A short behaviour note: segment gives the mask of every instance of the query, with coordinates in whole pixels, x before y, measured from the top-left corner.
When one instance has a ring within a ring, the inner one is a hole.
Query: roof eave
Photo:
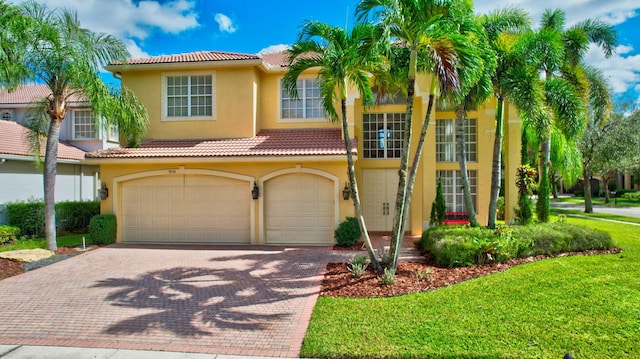
[[[131,64],[109,65],[105,66],[104,68],[112,73],[124,71],[139,70],[152,70],[175,69],[187,68],[192,69],[196,69],[222,67],[245,67],[258,66],[262,65],[263,61],[262,59],[249,59],[247,60],[236,60],[214,61],[177,62],[145,64]]]
[[[253,162],[289,162],[293,161],[298,162],[342,162],[346,161],[346,156],[342,154],[340,155],[322,155],[300,156],[234,156],[214,157],[210,156],[206,157],[152,157],[108,158],[85,158],[84,163],[89,164],[128,164],[151,163],[170,163],[174,162],[187,163],[225,163],[234,162],[238,163]],[[354,155],[354,160],[357,160],[357,155]]]

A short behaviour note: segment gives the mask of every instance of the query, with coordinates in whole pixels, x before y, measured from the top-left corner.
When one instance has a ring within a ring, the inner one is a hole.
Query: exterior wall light
[[[343,199],[345,200],[349,200],[351,196],[351,190],[349,185],[348,182],[345,182],[345,186],[343,190],[342,191]]]
[[[259,198],[260,192],[259,188],[254,180],[254,184],[252,189],[251,192],[252,197],[254,200]]]
[[[103,182],[99,191],[100,197],[101,200],[105,200],[107,199],[109,195],[109,191],[106,185],[107,184]]]

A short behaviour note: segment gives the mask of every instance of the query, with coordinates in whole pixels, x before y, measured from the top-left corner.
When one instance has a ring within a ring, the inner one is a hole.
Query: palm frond
[[[27,124],[28,131],[26,133],[26,138],[22,139],[28,144],[30,152],[34,158],[37,167],[42,168],[43,161],[44,147],[45,144],[50,122],[49,116],[46,110],[48,106],[49,99],[45,98],[41,98],[30,103],[25,114],[24,119]]]

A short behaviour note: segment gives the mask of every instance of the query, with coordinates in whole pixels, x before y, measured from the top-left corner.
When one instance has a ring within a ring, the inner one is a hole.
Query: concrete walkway
[[[15,349],[10,355],[42,349],[47,353],[51,350],[40,346],[137,350],[246,356],[297,357],[319,292],[323,271],[330,260],[342,260],[340,255],[326,247],[297,248],[255,247],[200,247],[111,245],[38,269],[0,281],[0,344],[35,346]],[[67,349],[61,356],[32,355],[7,357],[78,357]],[[115,352],[88,352],[107,357]]]

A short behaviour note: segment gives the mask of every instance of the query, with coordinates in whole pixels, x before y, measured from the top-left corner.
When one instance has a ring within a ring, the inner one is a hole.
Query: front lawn
[[[615,199],[611,198],[609,203],[605,203],[605,197],[592,197],[592,205],[598,205],[612,207],[640,207],[640,199],[631,199],[620,197]],[[584,197],[562,197],[555,199],[550,200],[554,202],[567,203],[578,204],[584,206]]]
[[[317,302],[301,353],[302,357],[411,358],[493,358],[512,357],[535,358],[560,358],[569,351],[577,358],[632,358],[640,356],[640,264],[640,227],[580,218],[568,218],[568,222],[606,230],[611,233],[616,245],[624,249],[620,255],[576,256],[550,259],[515,267],[505,272],[476,279],[430,292],[390,298],[366,299],[352,299],[321,297]]]
[[[34,249],[38,248],[47,249],[46,238],[35,238],[33,239],[18,240],[16,244],[12,245],[0,246],[0,252],[10,251],[15,250],[30,249]],[[57,243],[58,247],[78,246],[82,246],[82,238],[85,237],[86,239],[86,244],[89,245],[90,244],[89,235],[85,233],[86,234],[73,234],[57,237]]]

